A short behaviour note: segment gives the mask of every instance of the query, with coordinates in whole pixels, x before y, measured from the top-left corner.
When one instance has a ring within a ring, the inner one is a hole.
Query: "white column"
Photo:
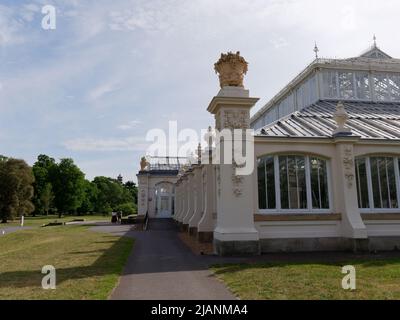
[[[253,197],[254,187],[252,174],[239,176],[233,164],[221,164],[217,166],[217,224],[214,234],[214,245],[216,253],[222,255],[249,254],[260,254],[259,234],[254,225],[254,204]],[[249,128],[250,110],[258,100],[258,98],[250,98],[248,90],[238,87],[223,87],[217,96],[213,98],[208,108],[209,112],[215,115],[216,123],[216,129],[220,130],[227,129],[244,129]],[[232,139],[224,139],[220,141],[216,141],[216,148],[220,147],[222,155],[225,146],[233,153],[232,147],[234,144]],[[254,162],[254,152],[249,157],[248,161]]]
[[[186,191],[187,185],[187,179],[186,175],[183,175],[181,179],[181,208],[179,213],[177,219],[178,222],[182,223],[184,215],[186,214],[187,206],[187,189]]]
[[[193,215],[189,221],[189,230],[190,234],[196,234],[197,232],[197,226],[202,216],[203,212],[203,193],[202,170],[202,165],[195,165],[193,169],[194,177],[194,184],[193,182],[194,190],[193,194],[194,196],[194,210]]]
[[[149,208],[148,204],[149,192],[148,187],[149,189],[149,177],[147,173],[140,173],[137,175],[138,181],[138,215],[144,216],[147,212]]]
[[[198,240],[201,242],[208,242],[212,240],[213,236],[213,232],[215,228],[215,224],[214,217],[216,215],[215,200],[215,194],[216,190],[215,185],[215,173],[214,175],[215,168],[212,164],[203,165],[202,171],[203,177],[203,191],[204,196],[203,203],[204,211],[198,225]]]
[[[175,210],[173,218],[176,222],[177,218],[177,217],[180,211],[180,198],[181,196],[180,191],[181,185],[180,180],[179,178],[175,185],[175,201],[174,199],[175,205]]]
[[[189,169],[187,173],[187,178],[188,176],[187,183],[187,208],[185,216],[183,218],[183,224],[188,228],[190,218],[192,217],[194,211],[193,210],[194,199],[193,186],[194,175],[192,169]]]
[[[337,163],[335,179],[339,182],[340,190],[336,190],[337,194],[335,195],[341,199],[341,207],[337,209],[342,213],[342,235],[347,238],[360,239],[367,239],[367,230],[360,213],[358,206],[358,202],[355,167],[355,162],[353,150],[353,144],[359,139],[352,137],[337,137],[335,139],[336,145]]]

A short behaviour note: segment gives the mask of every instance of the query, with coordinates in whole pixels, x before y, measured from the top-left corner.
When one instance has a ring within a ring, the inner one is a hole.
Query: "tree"
[[[23,214],[28,214],[34,210],[34,206],[31,201],[33,194],[33,189],[34,177],[31,169],[23,160],[1,157],[0,160],[0,217],[2,223],[6,223],[7,220]]]
[[[53,188],[52,184],[50,180],[50,173],[57,165],[54,159],[46,155],[39,155],[35,163],[32,168],[35,177],[34,190],[34,195],[33,202],[35,206],[35,210],[33,215],[37,214],[41,214],[48,213],[51,208],[53,204],[54,197]],[[47,202],[45,204],[43,200]]]
[[[85,194],[84,199],[82,203],[80,209],[79,207],[78,212],[83,214],[87,213],[91,213],[95,212],[98,194],[99,193],[96,185],[93,183],[87,180],[85,180],[84,184]]]
[[[40,196],[40,202],[43,207],[44,212],[47,216],[49,213],[49,211],[53,203],[54,199],[54,195],[52,189],[52,185],[49,183],[47,183],[43,189]]]
[[[124,203],[126,204],[121,204],[116,207],[116,211],[121,211],[123,215],[131,215],[136,213],[137,212],[137,208],[135,204],[131,203]]]
[[[55,204],[59,212],[59,216],[61,217],[62,213],[74,213],[81,206],[85,196],[85,181],[83,172],[74,164],[73,159],[61,159],[59,164],[50,168],[49,176],[52,184],[55,197]]]
[[[106,177],[95,177],[93,183],[97,186],[98,192],[96,207],[96,212],[107,213],[113,210],[118,210],[118,207],[123,204],[130,204],[134,207],[135,203],[134,200],[135,188],[135,184],[128,183],[128,187],[122,184],[118,179],[114,179]]]
[[[137,206],[137,199],[138,189],[136,185],[133,181],[128,181],[124,184],[124,188],[129,191],[132,198],[132,200]]]

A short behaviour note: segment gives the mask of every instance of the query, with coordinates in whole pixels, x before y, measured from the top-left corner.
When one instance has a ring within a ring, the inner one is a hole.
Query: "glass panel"
[[[366,166],[366,159],[364,158],[360,158],[356,159],[356,181],[357,185],[358,203],[359,208],[368,208],[370,207],[369,203],[368,188],[367,171]]]
[[[288,182],[287,161],[287,157],[283,156],[282,156],[280,157],[279,158],[279,168],[280,186],[281,206],[282,209],[286,209],[289,208],[289,195]]]
[[[161,199],[160,210],[161,212],[168,211],[169,209],[169,197],[162,196]]]
[[[338,73],[339,85],[339,90],[340,98],[347,99],[353,99],[355,98],[353,82],[353,73],[351,72],[340,72]]]
[[[389,95],[386,75],[384,74],[374,74],[373,77],[374,81],[374,85],[375,99],[379,101],[389,100],[388,99]]]
[[[274,166],[274,156],[269,156],[259,159],[258,160],[258,185],[259,205],[259,209],[276,209],[275,185]]]
[[[367,100],[371,99],[370,86],[369,81],[369,77],[368,73],[363,73],[357,72],[355,76],[356,76],[356,83],[357,97],[358,99]]]
[[[261,158],[257,160],[257,166],[258,186],[258,193],[259,205],[259,209],[265,209],[267,208],[266,203],[266,187],[265,166],[265,159]]]
[[[393,75],[389,75],[388,80],[389,87],[389,91],[390,97],[392,101],[400,101],[400,75],[399,75],[391,74]]]
[[[301,156],[279,156],[280,172],[281,198],[281,205],[282,209],[307,209],[307,204],[306,179],[305,174],[305,158]]]
[[[265,172],[266,178],[267,200],[267,208],[270,209],[276,209],[276,203],[275,186],[275,182],[274,157],[270,156],[265,159]]]
[[[397,198],[396,181],[395,179],[394,162],[393,158],[383,157],[370,157],[371,169],[371,173],[373,193],[374,203],[374,208],[398,208]]]
[[[325,71],[322,73],[323,77],[323,97],[328,98],[336,98],[338,97],[337,90],[336,71]]]
[[[329,194],[328,187],[327,168],[326,161],[321,159],[315,158],[310,158],[310,167],[311,183],[311,187],[312,201],[313,209],[329,209]]]

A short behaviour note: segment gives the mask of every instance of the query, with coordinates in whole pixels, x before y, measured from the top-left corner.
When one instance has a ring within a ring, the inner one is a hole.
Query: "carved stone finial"
[[[204,140],[206,143],[209,150],[211,148],[213,143],[215,139],[211,125],[210,127],[209,125],[207,133],[206,132],[204,136]]]
[[[222,53],[220,58],[214,66],[215,71],[219,74],[220,86],[222,88],[226,86],[244,87],[243,82],[244,76],[248,70],[248,62],[241,56],[239,51],[235,53],[229,52],[226,54]]]
[[[351,129],[347,127],[345,127],[346,122],[348,121],[349,117],[342,102],[339,102],[336,107],[336,111],[333,115],[333,117],[338,127],[334,130],[333,134],[336,135],[351,135]]]

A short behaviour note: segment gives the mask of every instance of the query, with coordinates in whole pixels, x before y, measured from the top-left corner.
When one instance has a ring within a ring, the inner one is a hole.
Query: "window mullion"
[[[308,156],[306,156],[305,159],[306,180],[306,185],[307,203],[307,207],[310,212],[313,208],[312,203],[311,184],[310,162],[310,161]]]
[[[300,192],[298,176],[298,158],[297,156],[294,157],[295,161],[295,165],[296,183],[296,189],[297,205],[297,209],[299,209],[301,208],[300,201]]]
[[[400,208],[400,170],[399,165],[400,167],[399,158],[395,157],[397,158],[394,158],[395,164],[394,162],[395,178],[396,183],[397,197],[397,208]]]
[[[385,160],[385,166],[386,180],[387,184],[388,200],[389,208],[392,208],[391,195],[390,185],[388,169],[388,158],[384,158]]]
[[[370,209],[374,209],[375,207],[373,195],[372,182],[370,159],[369,157],[366,157],[366,163],[367,171],[366,169],[367,177],[368,187],[369,205]]]
[[[290,210],[291,208],[291,203],[290,198],[291,200],[290,187],[289,170],[289,166],[288,161],[289,163],[289,158],[290,157],[286,156],[286,169],[287,181],[287,185],[288,201],[288,205]]]
[[[278,156],[274,156],[274,166],[275,184],[275,190],[276,204],[276,208],[277,210],[281,210],[281,198],[280,183],[279,160]]]
[[[268,200],[268,184],[267,179],[266,162],[266,158],[263,159],[264,167],[264,177],[265,191],[266,205],[266,209],[270,208],[269,207]]]

